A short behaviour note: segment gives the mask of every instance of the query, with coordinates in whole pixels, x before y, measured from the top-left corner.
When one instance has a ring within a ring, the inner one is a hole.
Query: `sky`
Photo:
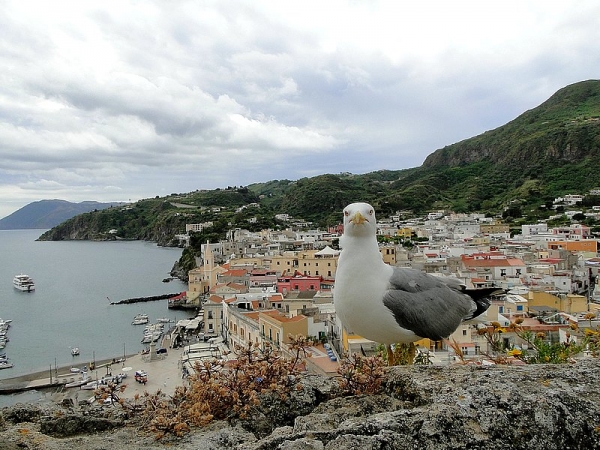
[[[418,167],[435,150],[495,128],[544,102],[556,91],[574,82],[600,78],[599,26],[600,2],[583,0],[543,1],[453,1],[301,0],[203,1],[151,0],[56,1],[0,0],[0,219],[32,202],[44,199],[111,201],[132,201],[159,196],[285,179],[293,180],[329,173],[362,173]]]

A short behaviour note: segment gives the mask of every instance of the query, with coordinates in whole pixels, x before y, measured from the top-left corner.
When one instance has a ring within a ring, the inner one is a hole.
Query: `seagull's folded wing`
[[[383,299],[385,306],[391,310],[398,324],[403,328],[410,330],[420,337],[436,340],[447,338],[460,324],[463,320],[472,317],[478,306],[467,294],[463,293],[464,287],[457,279],[436,277],[414,269],[396,268],[390,280],[390,286]]]

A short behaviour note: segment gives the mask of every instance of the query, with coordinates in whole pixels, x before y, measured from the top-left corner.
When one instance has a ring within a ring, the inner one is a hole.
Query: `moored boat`
[[[33,279],[29,276],[24,274],[15,275],[13,279],[13,286],[17,289],[24,292],[31,292],[35,290],[35,285]]]
[[[80,353],[80,351],[78,347],[74,347],[76,348],[72,348],[71,351],[72,356],[78,356]]]
[[[147,314],[139,314],[135,316],[132,322],[132,325],[138,325],[147,324],[149,320],[149,318]]]
[[[0,360],[0,369],[5,369],[12,368],[14,365],[10,362],[6,360],[2,360],[1,362]]]

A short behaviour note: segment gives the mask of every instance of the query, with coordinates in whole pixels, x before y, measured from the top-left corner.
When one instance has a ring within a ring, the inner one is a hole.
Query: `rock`
[[[125,422],[102,417],[85,416],[78,414],[67,414],[56,417],[45,417],[40,420],[40,432],[47,435],[58,437],[64,437],[76,435],[84,433],[86,434],[102,432],[123,426]]]
[[[44,410],[40,406],[28,404],[20,404],[20,403],[8,408],[3,408],[2,415],[5,421],[14,424],[28,422],[35,422],[44,414]]]
[[[381,394],[342,397],[335,380],[314,376],[302,382],[303,389],[284,399],[266,395],[253,418],[235,423],[215,422],[180,439],[156,441],[152,435],[138,431],[122,417],[107,414],[101,408],[73,414],[57,408],[54,412],[23,404],[4,409],[5,429],[0,432],[0,448],[34,448],[42,450],[88,450],[104,448],[126,448],[130,450],[152,450],[167,447],[175,449],[271,450],[404,449],[448,449],[517,450],[600,449],[600,395],[597,391],[595,375],[600,369],[600,361],[591,358],[571,365],[492,366],[406,367],[389,368]]]

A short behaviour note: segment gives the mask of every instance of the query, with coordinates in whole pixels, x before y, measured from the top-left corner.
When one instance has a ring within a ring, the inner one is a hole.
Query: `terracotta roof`
[[[463,259],[463,263],[467,268],[474,267],[500,267],[521,266],[525,266],[525,263],[521,259],[517,258],[502,258],[500,259]]]
[[[208,300],[209,301],[215,303],[222,303],[224,299],[223,298],[223,297],[216,295],[211,295]]]
[[[230,269],[219,275],[222,277],[228,277],[226,276],[233,277],[242,277],[247,275],[248,271],[244,269]]]

